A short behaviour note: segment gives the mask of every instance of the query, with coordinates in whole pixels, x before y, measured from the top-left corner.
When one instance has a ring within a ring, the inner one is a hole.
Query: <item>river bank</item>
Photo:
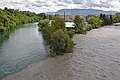
[[[4,80],[120,80],[120,75],[119,77],[120,71],[120,26],[107,26],[105,27],[93,30],[87,33],[87,35],[75,35],[73,39],[76,44],[75,47],[74,52],[70,54],[67,54],[63,56],[58,56],[54,58],[50,58],[46,60],[41,61],[28,66],[28,67],[20,72],[10,75],[3,79]]]

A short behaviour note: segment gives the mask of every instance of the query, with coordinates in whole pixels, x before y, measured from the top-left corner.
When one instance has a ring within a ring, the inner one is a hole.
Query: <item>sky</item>
[[[54,12],[61,9],[96,9],[108,11],[110,10],[115,11],[119,11],[120,13],[120,0],[0,0],[0,8],[4,9],[2,8],[6,7],[16,9],[18,9],[24,11],[29,11],[37,13],[48,12]]]

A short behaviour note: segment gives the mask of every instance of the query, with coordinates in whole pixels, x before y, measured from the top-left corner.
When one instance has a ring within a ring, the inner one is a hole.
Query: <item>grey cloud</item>
[[[100,4],[91,3],[85,4],[89,7],[103,7],[108,8],[113,6],[110,4],[104,3],[104,2]]]
[[[36,3],[45,3],[47,2],[43,1],[37,0]]]
[[[101,9],[100,8],[104,9],[102,8],[106,9],[107,8],[112,9],[114,8],[116,10],[120,10],[120,7],[117,7],[120,5],[115,5],[113,5],[118,2],[118,4],[120,3],[120,0],[24,0],[22,3],[20,0],[16,1],[18,0],[14,1],[16,0],[7,0],[9,1],[5,0],[0,0],[0,7],[4,7],[6,6],[14,8],[21,8],[19,9],[24,10],[24,8],[29,10],[31,11],[38,12],[42,11],[40,12],[47,11],[54,11],[65,8],[67,9],[68,8],[93,8],[93,9],[97,7],[97,8]],[[113,4],[113,2],[114,2],[116,3]],[[22,4],[22,8],[21,6]]]
[[[69,4],[73,2],[72,0],[58,0],[58,2],[62,2],[68,4]]]
[[[84,1],[85,0],[73,0],[74,4],[82,4]]]
[[[32,6],[40,7],[44,6],[48,7],[52,5],[44,3],[31,3]]]

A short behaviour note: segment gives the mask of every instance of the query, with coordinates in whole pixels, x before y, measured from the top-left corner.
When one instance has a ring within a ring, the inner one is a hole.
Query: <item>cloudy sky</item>
[[[120,0],[0,0],[0,8],[1,8],[7,7],[17,9],[30,11],[38,13],[43,12],[52,12],[62,9],[74,9],[72,8],[79,9],[90,9],[88,8],[92,9],[90,8],[95,9],[105,10],[108,11],[106,10],[120,11]]]

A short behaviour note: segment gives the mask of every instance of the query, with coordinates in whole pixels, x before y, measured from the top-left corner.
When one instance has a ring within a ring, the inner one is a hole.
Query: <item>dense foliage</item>
[[[86,25],[86,30],[89,31],[93,29],[93,26],[91,24],[87,24],[89,25]]]
[[[49,20],[47,19],[43,20],[40,20],[38,24],[39,28],[38,30],[41,31],[42,30],[44,26],[48,26],[49,24]]]
[[[55,52],[52,54],[58,54],[56,55],[63,54],[64,52],[67,53],[74,51],[73,50],[73,42],[67,33],[62,30],[63,29],[58,29],[58,30],[54,32],[51,36],[51,42],[52,50]]]
[[[42,32],[44,39],[49,43],[50,47],[50,52],[55,55],[58,55],[66,53],[74,51],[73,50],[73,42],[71,38],[72,37],[70,33],[70,31],[68,35],[68,31],[67,31],[65,26],[65,22],[63,18],[55,17],[54,16],[53,20],[48,22],[47,18],[46,20],[41,20],[38,25],[39,27]]]
[[[55,17],[50,18],[53,20],[51,20],[48,18],[40,21],[38,25],[39,26],[39,30],[42,31],[44,39],[50,44],[50,49],[51,49],[50,51],[54,54],[56,55],[65,53],[66,52],[72,52],[73,50],[73,42],[71,38],[72,38],[74,33],[86,34],[86,32],[91,30],[97,28],[101,27],[105,25],[109,25],[113,23],[114,22],[120,22],[120,15],[118,14],[114,15],[116,16],[110,15],[100,14],[100,18],[99,16],[93,16],[89,17],[88,22],[87,24],[84,19],[85,18],[81,18],[81,17],[77,15],[78,16],[75,16],[74,20],[74,24],[75,28],[71,29],[72,28],[67,28],[66,30],[65,22],[63,18]]]
[[[111,25],[113,23],[113,19],[112,15],[110,15],[100,14],[100,17],[103,22],[102,26],[107,25]]]
[[[117,14],[113,16],[113,23],[119,23],[120,21],[120,13]]]
[[[27,11],[21,11],[12,9],[4,8],[6,9],[1,10],[3,9],[0,9],[0,32],[1,32],[12,29],[16,27],[16,25],[21,24],[30,23],[39,21],[41,19],[37,16],[35,15],[37,14]]]
[[[74,20],[75,28],[75,32],[78,33],[84,33],[85,22],[83,18],[79,18],[81,17],[77,15],[78,16],[75,16]]]
[[[103,23],[102,19],[99,19],[101,18],[96,16],[92,16],[88,19],[88,23],[85,23],[85,21],[82,17],[81,19],[80,16],[75,16],[74,20],[75,28],[75,33],[86,34],[88,30],[89,31],[92,30],[92,29],[101,27]]]
[[[102,26],[102,22],[104,22],[98,17],[96,17],[92,16],[91,18],[90,16],[89,22],[90,20],[90,24],[94,27],[92,28],[98,28]]]

